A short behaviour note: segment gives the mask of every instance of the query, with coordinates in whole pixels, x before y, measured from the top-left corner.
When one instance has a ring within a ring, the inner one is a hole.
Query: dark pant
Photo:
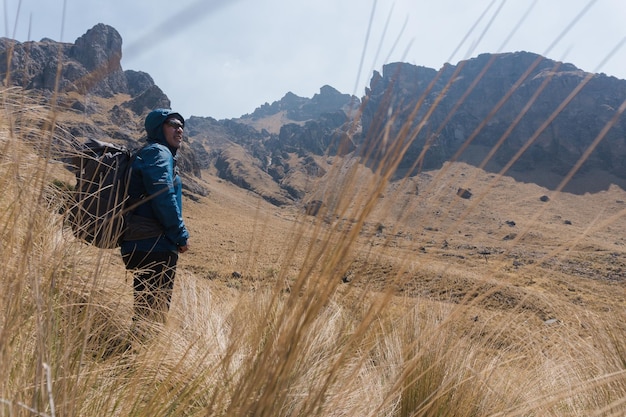
[[[171,252],[135,252],[122,255],[127,270],[133,270],[134,306],[134,320],[150,320],[164,323],[169,309],[174,283],[178,254]]]

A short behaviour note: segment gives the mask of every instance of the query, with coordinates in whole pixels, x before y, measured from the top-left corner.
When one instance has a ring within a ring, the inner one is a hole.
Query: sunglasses
[[[167,124],[175,129],[182,128],[180,129],[184,129],[184,126],[179,120],[175,119],[170,119],[166,121]]]

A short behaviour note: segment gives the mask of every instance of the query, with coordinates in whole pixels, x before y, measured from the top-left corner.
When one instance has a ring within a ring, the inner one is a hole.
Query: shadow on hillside
[[[577,195],[592,194],[608,190],[610,186],[615,185],[626,191],[626,179],[618,177],[607,170],[583,164],[581,168],[567,182],[563,187],[562,183],[573,167],[563,167],[561,172],[548,162],[537,166],[528,168],[514,164],[504,175],[512,178],[519,182],[536,184],[553,192],[562,186],[561,191]],[[459,160],[478,167],[483,162],[486,152],[479,150],[474,149],[465,151]],[[503,166],[491,161],[484,166],[485,171],[496,174],[502,172]]]
[[[577,195],[592,194],[608,190],[613,185],[626,191],[626,179],[617,176],[604,169],[583,164],[580,170],[562,187],[561,191]],[[511,168],[506,171],[504,175],[522,183],[532,183],[551,191],[555,191],[559,188],[572,167],[566,167],[561,170],[565,173],[560,173],[556,167],[546,162],[538,166],[526,167],[514,163]],[[487,173],[498,174],[502,172],[504,166],[492,160],[484,164],[485,158],[489,150],[480,146],[469,146],[457,160],[476,167],[482,167]],[[409,173],[407,169],[399,168],[394,176],[396,179],[416,174],[416,172]],[[442,168],[443,164],[435,165],[431,164],[423,171],[428,171]]]
[[[561,191],[577,195],[592,194],[608,190],[611,185],[617,186],[626,191],[626,180],[615,176],[607,171],[596,169],[574,175],[572,179],[565,185]],[[518,182],[533,183],[553,191],[557,189],[565,177],[543,170],[535,170],[530,172],[514,171],[510,171],[506,175],[513,178]]]

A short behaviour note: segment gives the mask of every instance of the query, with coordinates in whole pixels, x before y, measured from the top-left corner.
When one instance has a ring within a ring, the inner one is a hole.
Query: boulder
[[[472,196],[472,194],[470,190],[463,188],[459,188],[457,191],[457,196],[458,196],[464,199],[470,199]]]

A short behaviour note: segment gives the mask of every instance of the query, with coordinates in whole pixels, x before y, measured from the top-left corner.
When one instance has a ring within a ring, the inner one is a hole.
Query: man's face
[[[166,141],[168,145],[176,149],[180,148],[183,140],[183,125],[178,119],[174,118],[170,118],[163,123],[163,130]]]

